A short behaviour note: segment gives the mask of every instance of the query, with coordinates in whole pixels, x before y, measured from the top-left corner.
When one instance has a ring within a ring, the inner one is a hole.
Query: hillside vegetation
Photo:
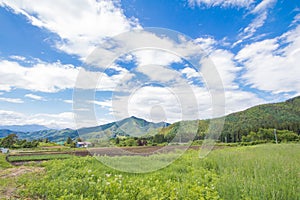
[[[106,166],[93,157],[77,157],[59,161],[50,161],[43,164],[46,168],[46,172],[42,174],[31,175],[23,177],[19,182],[20,188],[19,195],[24,198],[35,199],[131,199],[240,199],[244,200],[251,199],[268,199],[272,200],[283,199],[300,199],[299,175],[300,159],[299,154],[300,148],[300,144],[268,144],[248,147],[241,147],[227,148],[211,152],[209,156],[204,159],[199,159],[198,155],[199,151],[191,150],[186,152],[183,156],[167,167],[151,173],[140,174],[120,172]],[[118,156],[114,159],[120,159]],[[20,187],[23,185],[27,187]]]
[[[268,104],[256,106],[240,112],[230,114],[225,117],[225,121],[223,130],[219,139],[223,142],[241,142],[248,139],[245,138],[250,134],[254,135],[255,134],[257,135],[256,139],[268,140],[271,136],[273,140],[275,138],[273,133],[274,129],[279,130],[286,130],[285,132],[277,131],[279,134],[291,134],[291,138],[296,135],[297,137],[300,133],[300,97],[295,97],[284,102]],[[210,120],[198,120],[199,125],[198,128],[197,135],[195,139],[204,139],[207,133],[209,125]],[[160,130],[159,133],[166,136],[175,134],[180,123],[178,122]],[[264,134],[269,134],[269,138],[264,137]],[[293,138],[296,140],[299,138],[295,137]]]
[[[166,123],[154,123],[135,117],[131,117],[122,120],[94,127],[83,128],[76,130],[69,129],[55,130],[45,130],[34,132],[15,132],[18,138],[32,140],[34,139],[47,138],[51,141],[65,141],[69,137],[74,139],[80,136],[82,139],[91,141],[95,143],[101,143],[105,140],[105,145],[111,145],[110,139],[115,140],[111,143],[123,146],[148,145],[153,145],[171,142],[175,138],[176,142],[186,142],[192,139],[197,140],[203,140],[207,134],[209,126],[210,120],[198,120],[181,122],[177,122],[170,125]],[[226,116],[223,131],[215,134],[220,135],[219,140],[222,142],[248,142],[260,140],[267,141],[274,140],[274,129],[276,129],[279,136],[279,141],[298,141],[300,133],[300,97],[295,97],[284,102],[268,104],[256,106],[240,112],[230,114]],[[0,137],[5,137],[13,132],[9,130],[0,130]]]

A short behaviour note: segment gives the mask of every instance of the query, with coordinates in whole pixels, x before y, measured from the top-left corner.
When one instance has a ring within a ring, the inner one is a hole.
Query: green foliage
[[[143,174],[133,174],[120,172],[107,167],[92,157],[76,157],[58,162],[53,160],[43,164],[46,169],[46,173],[29,177],[24,176],[18,183],[27,187],[21,187],[20,195],[24,198],[41,199],[240,199],[244,200],[249,199],[268,199],[272,200],[283,199],[300,199],[300,188],[298,183],[299,175],[300,159],[299,154],[300,148],[300,144],[268,144],[258,146],[226,148],[225,149],[213,151],[209,156],[203,159],[198,158],[199,152],[192,150],[188,151],[179,159],[166,168],[151,173]]]
[[[296,97],[285,102],[261,105],[250,108],[244,111],[239,112],[227,115],[225,119],[224,127],[219,139],[222,142],[228,143],[235,142],[251,142],[261,140],[274,141],[274,129],[290,131],[290,132],[283,135],[279,135],[278,139],[281,141],[298,141],[300,132],[300,97]],[[166,137],[174,138],[176,134],[184,132],[184,137],[198,128],[195,140],[203,140],[208,132],[209,124],[210,120],[197,120],[188,122],[190,126],[185,125],[184,131],[180,130],[181,121],[161,129],[158,134],[162,134]],[[194,128],[192,124],[198,121],[198,127]],[[192,137],[186,137],[190,139]]]
[[[200,160],[198,159],[194,162],[192,154],[189,154],[179,162],[166,168],[152,173],[144,174],[134,174],[118,172],[103,165],[95,159],[90,157],[82,158],[76,158],[60,161],[62,162],[49,162],[45,164],[46,170],[46,175],[34,178],[39,181],[31,181],[26,176],[22,181],[27,187],[20,192],[22,196],[31,198],[52,199],[131,199],[220,199],[215,186],[218,178],[214,172],[207,170],[202,167],[198,167]]]
[[[279,142],[282,142],[299,141],[299,136],[295,133],[291,131],[287,130],[283,130],[267,129],[263,129],[261,128],[257,131],[259,132],[255,132],[251,131],[250,134],[246,135],[247,136],[242,136],[242,141],[245,142],[263,141],[268,142],[266,141],[271,141],[275,142],[275,133],[276,131],[278,143]]]
[[[1,170],[4,169],[12,167],[10,163],[7,162],[5,156],[6,158],[6,155],[1,153],[0,154],[0,168]]]
[[[1,140],[0,145],[1,147],[10,148],[34,148],[38,146],[39,142],[40,141],[35,140],[31,141],[23,140],[18,140],[18,138],[16,134],[10,134]]]
[[[1,142],[0,146],[6,148],[12,148],[17,141],[17,137],[18,138],[16,134],[9,134],[9,135],[1,140]]]
[[[64,146],[69,146],[67,147],[75,148],[76,146],[76,142],[75,142],[70,138],[72,137],[68,137],[65,143],[64,142]]]
[[[267,145],[262,145],[247,147],[230,148],[212,152],[210,156],[205,160],[209,163],[208,168],[211,169],[216,169],[217,174],[221,175],[217,186],[220,196],[224,199],[300,199],[300,188],[298,183],[299,179],[300,155],[299,153],[300,149],[300,144],[282,144],[276,145],[269,144]]]
[[[19,161],[28,161],[43,160],[47,160],[60,159],[64,159],[73,157],[72,155],[68,154],[43,154],[41,155],[30,155],[14,156],[9,156],[8,159],[10,162]]]
[[[242,141],[242,137],[248,135],[252,131],[258,133],[260,128],[268,129],[288,130],[300,135],[300,97],[296,97],[285,102],[261,105],[253,107],[244,111],[239,112],[228,115],[225,119],[224,129],[221,136],[221,141],[225,142],[225,138],[227,138],[227,142],[238,142]],[[270,135],[266,135],[267,138],[260,138],[263,139],[269,140],[275,138]],[[262,135],[258,136],[261,137]]]

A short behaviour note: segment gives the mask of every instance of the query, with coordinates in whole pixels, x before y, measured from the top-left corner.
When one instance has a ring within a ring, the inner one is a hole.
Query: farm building
[[[1,154],[2,153],[4,153],[5,154],[9,152],[9,149],[0,147]]]
[[[76,145],[77,148],[86,147],[91,147],[92,145],[92,143],[90,142],[77,142]]]

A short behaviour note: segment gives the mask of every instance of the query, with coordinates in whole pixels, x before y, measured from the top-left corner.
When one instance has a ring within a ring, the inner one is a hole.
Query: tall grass
[[[169,166],[160,170],[154,172],[143,174],[139,174],[127,173],[114,170],[105,166],[95,159],[90,157],[82,158],[73,158],[65,160],[55,161],[50,161],[43,164],[46,168],[46,173],[42,175],[36,175],[35,181],[31,181],[33,176],[28,177],[24,176],[20,181],[24,188],[20,193],[23,197],[53,199],[168,199],[277,199],[300,199],[299,183],[300,156],[299,158],[300,144],[284,144],[276,145],[268,144],[248,147],[234,147],[213,151],[209,156],[204,159],[198,159],[199,152],[194,150],[187,151],[184,155]],[[115,159],[121,159],[116,156]]]
[[[5,156],[6,158],[6,155],[1,153],[0,154],[0,170],[3,169],[9,168],[12,167],[10,163],[7,162]]]
[[[227,199],[292,199],[300,199],[300,189],[299,185],[300,175],[300,144],[281,144],[277,145],[268,144],[248,147],[232,148],[216,151],[211,154],[203,163],[206,169],[215,170],[220,178],[217,185],[218,192],[222,198]]]

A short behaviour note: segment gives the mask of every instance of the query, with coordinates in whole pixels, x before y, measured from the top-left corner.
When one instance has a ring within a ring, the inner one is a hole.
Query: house
[[[77,142],[76,145],[77,148],[87,147],[91,147],[92,145],[92,143],[90,142]]]
[[[9,149],[0,147],[0,151],[4,154],[7,154],[9,151]]]

